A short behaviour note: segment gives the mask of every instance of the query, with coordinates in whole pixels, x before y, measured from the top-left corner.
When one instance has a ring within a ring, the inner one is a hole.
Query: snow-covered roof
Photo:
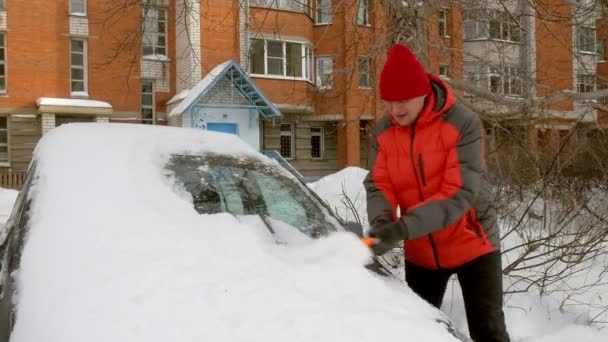
[[[37,106],[55,106],[76,107],[99,108],[105,108],[110,109],[112,108],[111,104],[102,101],[92,100],[79,99],[61,98],[57,98],[41,97],[36,100]]]
[[[242,84],[253,90],[248,94],[242,94],[246,97],[251,96],[256,96],[256,103],[249,103],[252,105],[258,106],[262,115],[268,118],[281,116],[280,112],[276,107],[261,91],[244,71],[240,67],[235,61],[229,60],[216,66],[198,83],[194,87],[175,96],[167,104],[179,101],[180,97],[186,96],[177,106],[170,111],[169,116],[180,115],[185,113],[188,109],[192,107],[205,95],[208,90],[212,88],[220,77],[226,76],[229,71],[241,78]],[[244,89],[239,89],[242,93]]]
[[[200,215],[194,210],[191,195],[169,177],[163,167],[172,153],[224,153],[238,157],[256,158],[272,167],[279,166],[233,135],[193,129],[125,124],[96,124],[70,123],[52,130],[41,139],[35,150],[39,178],[31,192],[33,199],[20,267],[17,273],[17,318],[11,341],[81,342],[124,341],[138,342],[183,341],[313,341],[317,342],[390,340],[453,341],[443,324],[436,322],[440,312],[414,294],[402,283],[381,278],[362,267],[369,260],[370,252],[353,234],[342,232],[317,240],[305,239],[294,245],[276,244],[265,226],[255,217],[244,220],[228,214]]]

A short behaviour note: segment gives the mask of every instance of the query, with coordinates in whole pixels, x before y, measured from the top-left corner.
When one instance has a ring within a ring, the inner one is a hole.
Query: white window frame
[[[481,9],[474,9],[470,10],[465,10],[463,14],[463,40],[489,39],[489,21],[485,18],[488,16],[483,15]]]
[[[521,42],[521,32],[518,32],[516,38],[515,33],[519,28],[517,24],[512,21],[510,13],[503,11],[491,11],[489,18],[489,38],[493,40],[503,41],[508,42],[517,43]],[[492,36],[492,24],[498,24],[498,36]]]
[[[576,89],[578,93],[583,93],[592,92],[596,90],[596,75],[594,74],[578,74],[577,77],[577,89]],[[585,87],[584,91],[581,91],[581,87]]]
[[[471,63],[473,64],[465,64],[463,67],[463,77],[470,80],[474,84],[492,93],[505,95],[511,97],[520,97],[523,95],[524,87],[523,81],[520,76],[521,72],[518,67],[514,66],[505,65],[498,67],[492,67]],[[492,86],[493,81],[497,82],[495,91],[493,91]]]
[[[6,142],[0,141],[0,147],[6,147],[7,152],[6,157],[6,159],[1,159],[0,157],[0,165],[5,166],[9,164],[10,163],[10,159],[9,138],[9,117],[7,116],[0,116],[6,120],[6,128],[0,128],[0,131],[6,131]]]
[[[280,151],[279,151],[283,158],[288,159],[286,160],[291,160],[295,159],[295,127],[294,123],[281,123],[280,126],[280,132],[279,147]],[[283,150],[281,145],[281,141],[283,136],[287,136],[290,137],[290,156],[286,156],[282,154]],[[285,131],[282,129],[284,124],[285,125],[290,126],[290,130],[289,131]]]
[[[70,41],[70,91],[72,96],[81,96],[88,97],[88,43],[86,39],[81,39],[71,38]],[[74,53],[72,50],[72,41],[79,41],[83,43],[83,53],[82,51],[83,59],[83,65],[74,65],[72,60],[72,56]],[[72,72],[73,69],[79,69],[83,70],[83,91],[72,89],[72,83],[73,79]]]
[[[316,74],[315,83],[319,89],[331,89],[333,85],[333,58],[330,56],[317,56],[315,66],[315,76]],[[325,85],[323,81],[325,75],[329,75],[329,82]],[[327,63],[329,64],[325,64],[325,68],[322,64]],[[321,74],[322,70],[325,73]],[[327,65],[330,68],[326,68]]]
[[[579,53],[588,54],[597,54],[596,41],[596,27],[590,26],[581,25],[576,27],[576,48]],[[582,41],[584,40],[590,40],[588,41]]]
[[[439,73],[440,78],[445,79],[449,79],[449,65],[447,64],[440,64],[439,69]]]
[[[0,36],[2,36],[2,39],[4,44],[0,48],[1,48],[3,52],[0,56],[0,65],[4,65],[4,74],[0,74],[0,79],[4,79],[4,86],[2,89],[0,86],[0,94],[7,94],[8,84],[7,80],[8,78],[7,56],[7,34],[3,32],[0,32]]]
[[[156,122],[155,98],[155,84],[154,80],[150,79],[141,79],[140,89],[141,101],[141,109],[140,114],[142,122],[141,123],[154,125]],[[143,102],[143,94],[144,96],[143,88],[144,82],[149,82],[151,85],[152,92],[151,90],[152,104],[150,105],[145,105]],[[146,122],[146,121],[143,116],[143,109],[144,109],[147,108],[152,109],[152,117],[151,122]]]
[[[305,42],[292,40],[279,40],[256,38],[251,38],[250,43],[251,45],[254,40],[264,40],[264,74],[256,73],[251,73],[251,76],[265,78],[292,80],[298,80],[312,82],[312,60],[313,58],[311,45]],[[300,77],[296,76],[287,76],[287,43],[299,44],[301,48],[301,55],[302,61],[301,66],[302,68]],[[282,44],[282,57],[269,57],[282,60],[282,75],[268,74],[268,42],[276,42]],[[249,70],[252,70],[253,59],[250,59],[250,63]]]
[[[440,37],[444,37],[448,38],[450,37],[448,23],[449,25],[449,11],[447,8],[443,8],[439,10],[438,28],[439,34]]]
[[[333,17],[333,7],[332,0],[316,0],[315,7],[315,23],[318,25],[328,25],[332,23]],[[329,2],[329,4],[322,5],[323,2]],[[327,21],[323,21],[324,17],[328,17]]]
[[[361,26],[372,26],[370,25],[369,16],[369,1],[367,0],[358,0],[358,1],[357,24]]]
[[[325,131],[323,127],[317,126],[312,126],[314,127],[310,127],[311,141],[311,159],[314,160],[320,160],[324,159],[325,145]],[[313,137],[319,137],[319,156],[314,158],[313,153],[313,146],[312,141]],[[320,130],[317,132],[313,132],[313,130],[318,130],[316,129]]]
[[[370,57],[368,56],[359,56],[358,59],[358,73],[359,79],[358,83],[359,89],[370,89],[372,88],[371,79],[371,68]],[[363,63],[367,64],[367,73],[365,74],[365,78],[362,78],[362,74],[361,70],[362,64]],[[362,85],[362,79],[366,79],[366,81],[367,85]]]
[[[257,7],[277,9],[307,14],[310,15],[310,8],[311,10],[310,2],[311,0],[296,0],[298,1],[290,0],[250,0],[249,6]]]
[[[169,21],[167,8],[163,7],[147,6],[143,6],[142,9],[142,57],[151,56],[161,56],[168,57],[168,19]],[[145,28],[146,30],[146,13],[151,13],[148,11],[156,12],[154,25],[155,24],[156,29],[160,21],[158,14],[162,11],[164,14],[164,32],[152,31],[146,33]],[[147,54],[143,51],[146,47],[145,43],[147,39],[146,38],[146,34],[149,34],[152,38],[151,46],[152,50],[152,54]],[[164,36],[165,43],[163,47],[165,52],[164,54],[157,53],[157,49],[162,47],[157,44],[159,36]]]
[[[600,39],[599,41],[596,37],[596,62],[601,63],[599,62],[604,62],[606,61],[605,48],[605,41]]]
[[[82,16],[86,16],[87,14],[87,0],[69,0],[70,15]],[[73,2],[77,2],[76,1],[82,2],[83,11],[82,12],[76,11],[73,8]]]

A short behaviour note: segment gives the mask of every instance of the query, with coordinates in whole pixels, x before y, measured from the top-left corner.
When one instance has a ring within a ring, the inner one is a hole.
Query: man
[[[368,214],[371,227],[369,235],[374,238],[373,250],[379,256],[403,240],[406,265],[406,280],[411,289],[427,301],[440,308],[449,277],[456,273],[462,289],[470,334],[475,341],[509,341],[502,306],[502,274],[500,246],[495,209],[485,168],[481,122],[476,114],[456,102],[449,87],[438,78],[426,73],[423,66],[406,46],[398,44],[391,48],[380,78],[380,93],[388,114],[378,122],[373,136],[369,159],[369,173],[363,183],[366,189]],[[397,217],[397,207],[401,209],[401,216]]]

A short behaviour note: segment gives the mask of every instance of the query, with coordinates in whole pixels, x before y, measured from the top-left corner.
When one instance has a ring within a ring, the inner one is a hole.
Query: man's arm
[[[366,191],[368,219],[371,226],[373,227],[393,221],[396,217],[397,198],[393,186],[390,181],[390,176],[388,172],[386,156],[377,142],[378,132],[386,128],[381,121],[372,138],[371,146],[368,157],[368,166],[369,172],[363,182]]]
[[[446,115],[446,120],[454,129],[453,133],[458,135],[457,143],[448,153],[442,184],[440,191],[420,204],[409,208],[406,214],[400,218],[407,230],[408,239],[415,239],[447,227],[459,220],[472,206],[474,200],[480,189],[481,180],[483,169],[483,144],[480,119],[476,114],[459,106],[451,110]]]

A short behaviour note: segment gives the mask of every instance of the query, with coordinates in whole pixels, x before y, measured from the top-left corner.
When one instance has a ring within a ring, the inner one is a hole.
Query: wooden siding
[[[11,171],[15,172],[26,171],[31,161],[34,149],[41,137],[41,120],[39,116],[33,116],[31,117],[12,115],[9,120],[9,157],[11,165]]]

